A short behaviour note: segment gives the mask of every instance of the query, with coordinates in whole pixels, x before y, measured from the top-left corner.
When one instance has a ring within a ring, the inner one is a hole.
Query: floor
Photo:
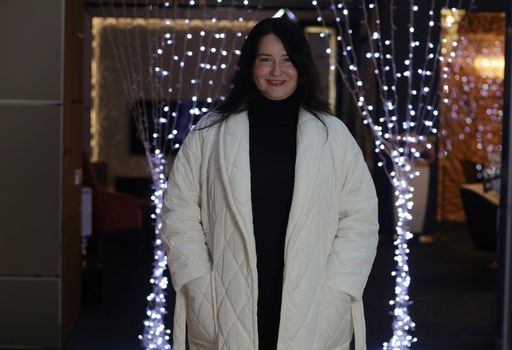
[[[412,334],[419,339],[412,348],[416,350],[494,350],[494,339],[496,291],[496,269],[491,268],[495,258],[494,254],[479,252],[473,248],[464,224],[449,224],[443,226],[432,243],[411,243],[411,252],[409,260],[411,275],[411,283],[409,294],[413,302],[409,309],[412,318],[416,324],[416,329]],[[383,342],[392,337],[390,309],[387,305],[388,301],[394,298],[394,281],[390,275],[393,268],[393,247],[390,242],[381,242],[376,260],[365,291],[365,300],[368,346],[369,350],[380,349]]]
[[[495,322],[495,286],[496,270],[490,267],[494,259],[493,254],[478,252],[472,246],[464,224],[445,224],[440,226],[439,232],[431,237],[435,239],[430,243],[411,242],[410,264],[412,281],[409,294],[414,302],[410,307],[410,313],[417,326],[413,334],[419,340],[411,347],[416,350],[489,350],[494,348],[493,341]],[[84,305],[80,318],[64,345],[64,350],[128,350],[143,349],[137,337],[143,330],[142,324],[145,314],[145,299],[149,292],[149,278],[151,270],[152,253],[150,232],[128,232],[105,237],[105,254],[102,281],[102,302]],[[390,239],[382,239],[379,245],[377,257],[365,291],[365,298],[368,350],[382,349],[382,344],[391,337],[391,316],[388,301],[393,298],[394,282],[390,274],[393,268],[393,245]],[[172,324],[168,315],[168,325]]]

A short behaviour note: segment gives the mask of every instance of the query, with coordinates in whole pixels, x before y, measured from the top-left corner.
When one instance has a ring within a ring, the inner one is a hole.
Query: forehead
[[[259,39],[258,45],[257,54],[288,55],[280,39],[276,35],[272,34],[268,34]]]

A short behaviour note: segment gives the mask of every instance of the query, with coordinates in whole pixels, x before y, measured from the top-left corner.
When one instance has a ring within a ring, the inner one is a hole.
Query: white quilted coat
[[[257,315],[258,284],[255,243],[252,222],[249,152],[249,124],[246,112],[241,112],[216,125],[189,133],[179,153],[169,179],[164,209],[163,240],[166,245],[173,286],[177,292],[174,327],[174,350],[185,350],[185,319],[187,325],[190,349],[258,350]],[[366,349],[362,295],[376,252],[378,224],[377,219],[377,201],[373,182],[358,146],[342,122],[331,116],[323,116],[329,131],[327,136],[324,124],[302,108],[299,113],[294,191],[286,234],[284,276],[278,350],[312,350],[348,349],[354,331],[357,349]],[[199,126],[211,123],[206,116]],[[272,201],[272,192],[267,197]]]

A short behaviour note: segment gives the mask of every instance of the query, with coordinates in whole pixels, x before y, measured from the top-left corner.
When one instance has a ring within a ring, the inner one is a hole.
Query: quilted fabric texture
[[[214,312],[214,300],[213,285],[211,282],[212,274],[207,275],[196,279],[185,285],[186,293],[188,301],[187,306],[187,314],[190,320],[190,323],[196,326],[189,328],[189,339],[190,347],[194,348],[209,349],[216,349],[217,342]]]
[[[206,116],[187,138],[176,160],[170,176],[164,209],[163,239],[166,245],[173,286],[177,291],[174,337],[174,349],[183,350],[185,345],[183,321],[188,321],[190,349],[258,350],[257,303],[258,293],[255,246],[252,223],[249,152],[249,126],[246,112],[242,112],[221,123],[202,129],[215,116]],[[299,114],[294,192],[286,235],[284,276],[278,349],[310,350],[347,349],[354,331],[357,350],[365,348],[362,295],[376,251],[378,226],[377,219],[377,201],[373,183],[359,148],[342,122],[331,116],[323,116],[324,124],[304,109]],[[188,293],[180,292],[184,286]]]

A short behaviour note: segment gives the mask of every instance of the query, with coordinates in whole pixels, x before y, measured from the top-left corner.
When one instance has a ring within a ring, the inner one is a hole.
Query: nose
[[[279,76],[281,71],[280,64],[280,63],[276,61],[276,62],[273,63],[272,70],[270,72],[271,75],[274,76]]]

